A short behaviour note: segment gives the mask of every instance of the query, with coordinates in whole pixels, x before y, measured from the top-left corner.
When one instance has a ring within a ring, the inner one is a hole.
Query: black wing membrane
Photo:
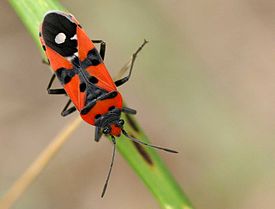
[[[64,57],[69,57],[75,55],[73,54],[77,52],[77,40],[72,38],[76,35],[76,31],[77,25],[65,16],[56,12],[51,12],[45,15],[42,26],[42,30],[43,38],[47,46],[48,46],[58,53]],[[65,41],[62,43],[56,43],[55,39],[56,37],[59,33],[61,33],[65,34]]]

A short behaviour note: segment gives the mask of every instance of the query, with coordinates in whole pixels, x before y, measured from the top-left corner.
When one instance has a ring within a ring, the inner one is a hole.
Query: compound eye
[[[111,128],[107,126],[107,127],[104,128],[103,131],[104,134],[109,134],[111,132]]]
[[[118,122],[118,126],[121,127],[124,125],[124,120],[120,119]]]

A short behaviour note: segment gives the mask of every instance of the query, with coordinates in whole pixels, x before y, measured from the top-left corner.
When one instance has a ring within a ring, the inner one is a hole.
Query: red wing
[[[108,91],[112,91],[117,89],[105,65],[101,59],[100,57],[101,62],[95,66],[89,66],[85,69],[90,75],[96,77],[99,81],[96,85]],[[93,56],[99,56],[98,52],[95,47],[94,45],[87,35],[83,30],[83,29],[78,26],[77,29],[78,52],[79,61],[83,62],[85,59],[89,59],[88,53],[91,52],[92,49],[96,55]]]
[[[85,103],[85,94],[81,92],[80,92],[79,88],[80,82],[79,76],[77,74],[73,75],[68,83],[64,83],[60,77],[66,77],[66,74],[70,75],[70,71],[74,70],[73,69],[73,65],[65,58],[60,55],[50,48],[46,46],[46,53],[50,63],[51,67],[57,75],[57,76],[63,84],[63,86],[68,95],[78,110],[80,110],[84,107]],[[62,75],[62,76],[59,75],[63,74]]]
[[[85,87],[88,83],[96,88],[104,90],[108,92],[116,90],[116,87],[103,62],[98,52],[92,42],[76,20],[72,15],[59,12],[50,12],[45,15],[40,32],[41,34],[41,42],[45,50],[51,66],[67,93],[78,110],[81,110],[86,105],[86,96]],[[90,92],[87,97],[93,97],[94,92]],[[81,85],[84,86],[84,92],[81,91]]]

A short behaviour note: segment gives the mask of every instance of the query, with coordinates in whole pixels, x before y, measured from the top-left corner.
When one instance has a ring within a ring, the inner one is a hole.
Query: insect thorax
[[[109,110],[106,114],[102,115],[99,117],[95,119],[95,126],[97,126],[103,128],[109,126],[111,124],[115,124],[120,120],[121,114],[121,110],[117,109],[119,108],[114,108],[111,110]]]

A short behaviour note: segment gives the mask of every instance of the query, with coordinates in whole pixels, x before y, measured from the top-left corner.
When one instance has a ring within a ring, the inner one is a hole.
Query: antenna
[[[110,176],[112,169],[114,161],[116,148],[116,142],[115,137],[111,135],[113,144],[113,152],[110,166],[108,174],[106,179],[105,184],[103,188],[102,195],[101,193],[101,198],[103,198],[105,194],[108,184],[110,177]]]
[[[149,144],[145,142],[144,142],[132,137],[133,136],[128,135],[128,133],[124,130],[122,128],[122,133],[129,139],[137,143],[145,145],[151,147],[165,151],[173,153],[179,153],[176,151],[168,148],[160,147],[155,145]]]

